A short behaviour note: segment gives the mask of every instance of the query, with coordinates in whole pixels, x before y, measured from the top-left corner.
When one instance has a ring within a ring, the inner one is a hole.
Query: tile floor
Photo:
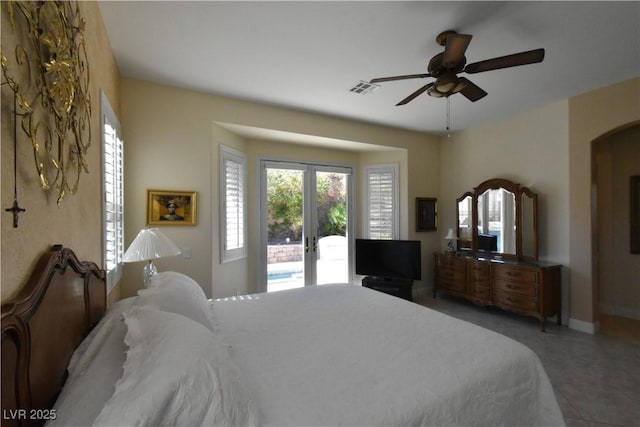
[[[633,427],[640,426],[640,342],[628,338],[630,334],[594,335],[578,332],[551,322],[547,322],[546,333],[541,333],[537,319],[511,314],[495,308],[478,307],[463,300],[439,296],[435,299],[428,297],[420,298],[417,302],[428,307],[493,330],[525,344],[538,355],[552,383],[567,426],[618,426]],[[631,327],[637,327],[639,323],[633,323]],[[630,336],[637,335],[634,330]]]

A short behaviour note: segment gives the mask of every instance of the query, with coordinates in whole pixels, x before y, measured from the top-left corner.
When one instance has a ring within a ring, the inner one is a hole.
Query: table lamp
[[[151,277],[157,273],[157,269],[153,262],[154,259],[178,255],[182,252],[170,239],[156,228],[148,228],[140,231],[125,253],[123,258],[123,262],[127,263],[131,262],[148,261],[143,270],[144,285],[146,287]]]
[[[447,253],[451,254],[456,252],[455,251],[454,240],[457,240],[457,236],[454,232],[454,228],[449,228],[448,231],[447,235],[445,236],[445,240],[448,240],[447,251]]]

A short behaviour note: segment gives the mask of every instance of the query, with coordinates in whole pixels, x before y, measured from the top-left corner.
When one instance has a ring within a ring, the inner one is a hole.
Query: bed
[[[160,272],[138,296],[118,301],[104,313],[104,278],[92,268],[80,268],[49,283],[20,293],[38,301],[27,311],[21,302],[2,306],[2,390],[3,424],[27,425],[46,422],[50,425],[276,425],[280,426],[469,425],[565,425],[553,391],[537,356],[528,348],[504,336],[395,297],[356,285],[334,284],[208,301],[198,284],[182,273]],[[48,315],[45,326],[70,332],[69,343],[61,347],[40,349],[42,336],[53,334],[32,325],[51,300],[52,288],[72,287],[77,309],[66,315],[67,298],[58,299],[54,318],[64,319],[62,326]],[[63,324],[79,316],[81,326],[71,330]],[[70,251],[58,247],[53,254],[67,253],[66,260],[76,260]],[[45,392],[37,391],[42,378],[51,378]],[[65,269],[56,263],[55,272]]]

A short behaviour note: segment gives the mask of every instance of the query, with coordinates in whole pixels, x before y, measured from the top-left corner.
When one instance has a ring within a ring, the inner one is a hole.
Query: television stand
[[[413,279],[390,278],[371,276],[367,276],[362,279],[362,286],[382,292],[411,301],[413,301],[412,294]]]

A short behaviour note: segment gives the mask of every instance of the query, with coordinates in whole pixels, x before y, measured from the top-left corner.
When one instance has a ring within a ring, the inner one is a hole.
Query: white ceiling
[[[381,83],[379,89],[368,95],[356,95],[348,90],[361,80],[403,74],[425,73],[428,60],[444,49],[435,42],[436,35],[447,28],[474,35],[466,54],[468,63],[542,47],[547,55],[542,63],[469,75],[463,74],[489,94],[474,104],[459,94],[450,97],[452,131],[476,126],[640,75],[640,2],[472,2],[320,1],[316,2],[120,1],[99,1],[100,7],[117,63],[123,76],[167,84],[204,92],[412,130],[442,134],[446,125],[446,101],[423,94],[407,105],[396,107],[396,103],[429,81],[420,79]]]

